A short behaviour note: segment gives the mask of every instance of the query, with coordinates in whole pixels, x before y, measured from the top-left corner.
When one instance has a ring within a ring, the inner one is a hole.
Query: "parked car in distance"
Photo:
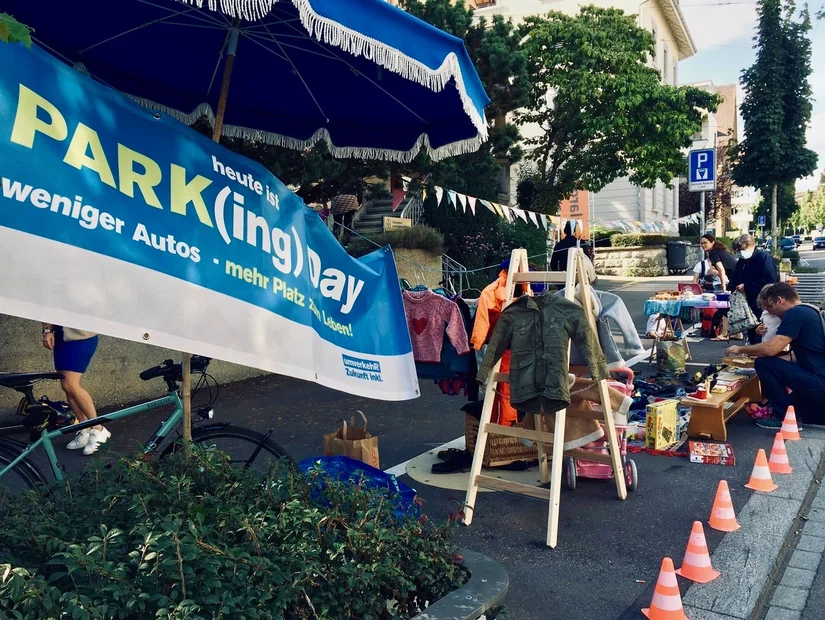
[[[793,237],[792,237],[795,243],[795,246],[798,247],[801,245],[801,236],[799,235],[793,235]]]
[[[821,248],[825,248],[825,236],[815,236],[813,239],[813,250],[817,250]]]
[[[796,249],[796,244],[793,237],[783,237],[779,242],[779,249],[784,252],[785,251],[791,251]]]

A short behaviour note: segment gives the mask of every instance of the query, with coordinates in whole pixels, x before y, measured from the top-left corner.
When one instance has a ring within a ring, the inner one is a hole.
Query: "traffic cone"
[[[727,481],[721,480],[718,485],[717,491],[708,525],[715,530],[726,532],[733,532],[741,528],[737,521]]]
[[[777,485],[773,483],[768,465],[767,458],[764,449],[759,449],[749,482],[744,487],[758,491],[771,492],[777,489]]]
[[[789,406],[781,428],[782,435],[785,441],[799,441],[801,438],[799,431],[795,414],[795,410],[794,406]]]
[[[682,565],[675,573],[681,576],[701,584],[709,582],[719,577],[721,573],[712,568],[711,561],[702,524],[697,520],[693,525],[692,530],[687,546]]]
[[[655,588],[650,607],[642,609],[642,613],[650,620],[689,620],[684,612],[678,584],[671,557],[665,557],[662,561],[661,568]]]
[[[790,474],[793,470],[790,463],[781,431],[776,433],[775,441],[771,452],[768,465],[770,472],[780,474]]]

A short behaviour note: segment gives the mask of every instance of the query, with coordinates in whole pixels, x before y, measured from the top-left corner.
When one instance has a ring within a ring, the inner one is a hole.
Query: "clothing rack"
[[[597,381],[601,411],[565,409],[555,412],[555,426],[552,433],[541,430],[531,430],[490,423],[497,384],[509,382],[509,375],[500,373],[500,359],[493,368],[486,389],[465,502],[463,522],[468,527],[472,521],[480,487],[522,495],[549,501],[549,509],[546,545],[552,548],[557,546],[563,456],[568,456],[612,465],[618,497],[625,501],[627,493],[619,446],[609,396],[607,380]],[[550,483],[549,489],[505,480],[480,474],[489,434],[500,435],[535,441],[537,445],[542,484]],[[544,282],[565,284],[565,298],[573,302],[577,282],[581,288],[580,296],[584,314],[594,333],[598,333],[593,309],[590,284],[584,268],[583,253],[580,248],[571,248],[566,272],[530,272],[526,249],[516,249],[512,251],[507,280],[507,295],[504,308],[513,302],[515,286],[520,283]],[[601,454],[579,449],[564,451],[565,424],[567,417],[601,420],[604,424],[609,454]],[[535,429],[544,429],[543,414],[534,414]],[[548,456],[552,464],[552,471],[548,471]],[[545,452],[548,447],[552,448],[549,455]]]

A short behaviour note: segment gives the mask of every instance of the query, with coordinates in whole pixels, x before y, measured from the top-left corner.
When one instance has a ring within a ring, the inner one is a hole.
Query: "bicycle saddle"
[[[43,380],[52,379],[58,380],[63,378],[63,374],[56,372],[15,373],[0,373],[0,386],[17,389],[29,387],[38,382]]]

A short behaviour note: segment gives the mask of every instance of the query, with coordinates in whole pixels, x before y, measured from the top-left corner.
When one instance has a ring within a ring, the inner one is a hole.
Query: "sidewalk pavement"
[[[825,616],[825,562],[822,561],[825,554],[825,490],[821,484],[821,480],[817,480],[810,506],[804,510],[791,545],[786,554],[787,562],[769,601],[764,620],[822,620]]]

